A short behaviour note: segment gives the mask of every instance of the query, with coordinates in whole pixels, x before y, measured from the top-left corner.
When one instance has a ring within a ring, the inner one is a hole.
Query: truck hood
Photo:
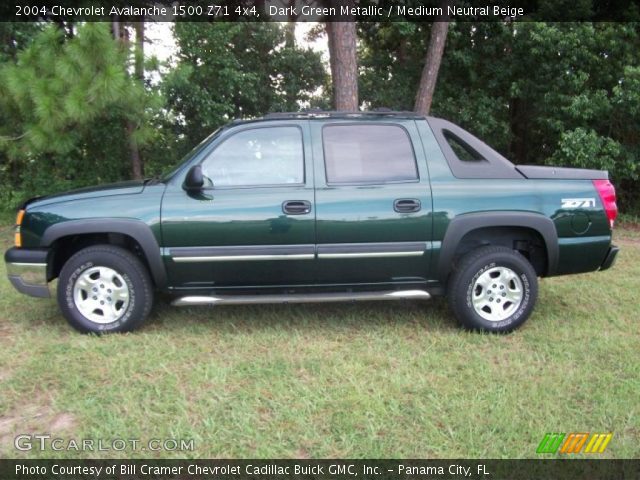
[[[137,181],[128,181],[96,186],[80,188],[61,193],[31,198],[22,204],[20,208],[25,208],[27,205],[31,207],[38,207],[63,202],[89,198],[96,198],[108,196],[134,194],[140,193],[144,190],[145,182],[141,180]]]

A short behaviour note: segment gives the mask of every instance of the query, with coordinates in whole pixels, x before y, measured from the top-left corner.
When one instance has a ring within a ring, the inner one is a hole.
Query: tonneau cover
[[[609,179],[607,170],[584,169],[576,168],[567,168],[547,166],[517,165],[516,169],[528,179],[563,179],[586,180]]]

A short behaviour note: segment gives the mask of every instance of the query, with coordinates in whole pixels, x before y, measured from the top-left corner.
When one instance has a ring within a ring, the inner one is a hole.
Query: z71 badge
[[[582,208],[595,207],[595,198],[573,198],[569,199],[561,199],[561,208],[573,209],[576,208]]]

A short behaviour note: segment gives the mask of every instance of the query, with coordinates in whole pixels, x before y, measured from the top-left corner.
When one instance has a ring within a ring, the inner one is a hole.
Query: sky
[[[150,57],[154,56],[161,62],[168,62],[177,50],[173,33],[173,23],[169,22],[148,22],[145,26],[145,33],[147,41],[145,44],[145,56]],[[323,61],[328,62],[328,47],[326,35],[323,35],[318,39],[312,42],[307,41],[306,36],[309,31],[318,24],[315,22],[300,22],[296,24],[296,36],[298,44],[302,46],[309,46],[314,50],[322,53],[323,57]]]

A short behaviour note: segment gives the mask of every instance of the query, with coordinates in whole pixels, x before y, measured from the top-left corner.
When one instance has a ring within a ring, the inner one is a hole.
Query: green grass
[[[53,302],[18,295],[5,279],[4,265],[0,269],[0,457],[366,457],[490,457],[495,458],[536,457],[535,449],[546,432],[615,432],[604,458],[640,457],[640,329],[640,234],[632,229],[622,231],[616,240],[623,248],[615,267],[606,272],[542,280],[537,311],[519,332],[504,336],[474,334],[458,330],[442,300],[425,303],[352,304],[199,308],[179,309],[158,304],[145,327],[137,333],[99,337],[76,334],[63,320]],[[194,452],[17,452],[12,439],[19,433],[47,433],[67,439],[160,438],[194,439]],[[2,228],[2,247],[9,246],[11,232]]]

